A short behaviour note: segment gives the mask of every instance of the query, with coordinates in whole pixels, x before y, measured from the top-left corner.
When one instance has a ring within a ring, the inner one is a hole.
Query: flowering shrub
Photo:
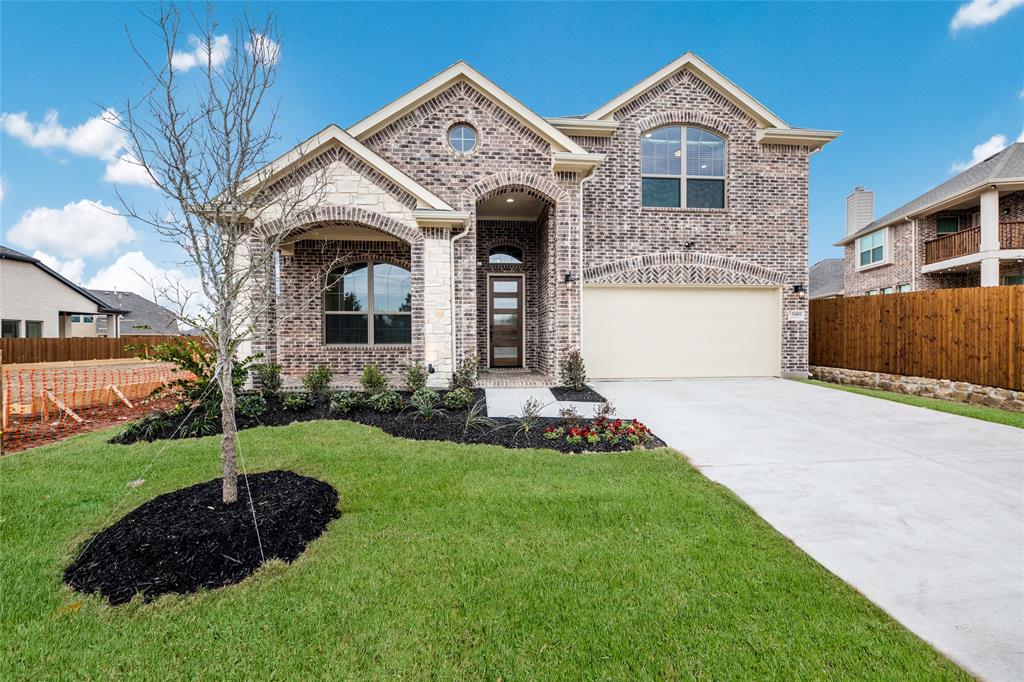
[[[564,428],[560,427],[552,427],[550,426],[545,428],[543,433],[543,437],[549,440],[557,440],[563,437],[565,433]]]
[[[634,446],[645,445],[653,438],[649,429],[639,421],[616,419],[610,419],[606,417],[599,417],[588,424],[570,426],[566,428],[560,427],[546,427],[543,434],[545,438],[556,440],[564,436],[567,443],[574,444],[586,443],[595,446],[603,441],[613,445],[618,445],[624,441]]]

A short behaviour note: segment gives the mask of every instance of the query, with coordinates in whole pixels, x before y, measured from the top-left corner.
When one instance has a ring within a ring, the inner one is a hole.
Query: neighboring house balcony
[[[981,253],[982,231],[980,226],[941,236],[925,242],[925,264],[929,265],[952,259],[972,256]],[[1024,220],[1015,222],[1003,222],[998,224],[998,251],[1024,249]]]

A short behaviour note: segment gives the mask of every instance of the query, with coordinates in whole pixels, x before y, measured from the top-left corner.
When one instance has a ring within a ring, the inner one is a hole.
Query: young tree
[[[277,106],[269,102],[279,56],[280,39],[272,16],[257,24],[244,19],[228,34],[220,35],[210,9],[201,18],[190,17],[198,26],[187,38],[189,48],[182,53],[181,12],[171,4],[150,18],[162,42],[159,57],[147,57],[144,47],[133,40],[132,45],[147,70],[150,88],[138,99],[126,101],[117,123],[129,140],[124,162],[137,164],[166,199],[167,207],[143,213],[121,198],[129,215],[152,226],[159,235],[183,249],[187,265],[197,274],[201,297],[173,282],[153,283],[156,294],[173,304],[182,320],[202,333],[216,353],[216,385],[220,390],[222,433],[223,502],[228,505],[237,501],[237,455],[234,389],[231,372],[240,343],[253,335],[256,322],[264,317],[274,303],[274,257],[287,234],[262,228],[271,220],[283,224],[321,199],[327,187],[325,170],[307,173],[301,182],[282,182],[267,164],[276,141]]]

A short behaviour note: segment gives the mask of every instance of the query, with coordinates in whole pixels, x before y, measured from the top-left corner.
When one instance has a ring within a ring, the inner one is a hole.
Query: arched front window
[[[520,265],[524,263],[524,257],[523,250],[518,247],[510,245],[494,246],[490,251],[488,260],[489,264],[504,265]]]
[[[388,263],[363,262],[349,265],[328,274],[324,306],[324,335],[326,344],[411,344],[411,275],[408,269]]]
[[[667,126],[644,132],[641,137],[642,206],[656,207],[725,208],[725,140],[709,131],[695,127]]]

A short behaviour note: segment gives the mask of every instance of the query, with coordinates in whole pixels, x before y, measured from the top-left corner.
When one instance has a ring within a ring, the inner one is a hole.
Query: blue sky
[[[279,71],[281,152],[331,122],[348,126],[462,57],[542,116],[587,113],[686,51],[691,49],[792,125],[843,130],[843,136],[813,157],[811,177],[811,262],[840,253],[831,244],[842,235],[845,196],[858,183],[876,191],[876,213],[882,214],[951,176],[955,167],[1024,135],[1024,0],[978,0],[966,3],[940,3],[436,4],[218,4],[216,17],[227,27],[245,8],[254,16],[273,9],[283,38]],[[0,222],[4,243],[29,252],[40,250],[79,282],[139,289],[132,270],[175,269],[179,254],[146,229],[95,207],[120,208],[111,178],[132,179],[117,166],[118,143],[94,128],[72,130],[143,90],[143,73],[125,37],[126,27],[144,48],[158,46],[142,14],[155,6],[135,3],[1,3],[0,106],[4,115],[0,145]],[[154,190],[128,183],[121,190],[140,205],[158,204]],[[57,111],[58,121],[38,129],[48,111]]]

